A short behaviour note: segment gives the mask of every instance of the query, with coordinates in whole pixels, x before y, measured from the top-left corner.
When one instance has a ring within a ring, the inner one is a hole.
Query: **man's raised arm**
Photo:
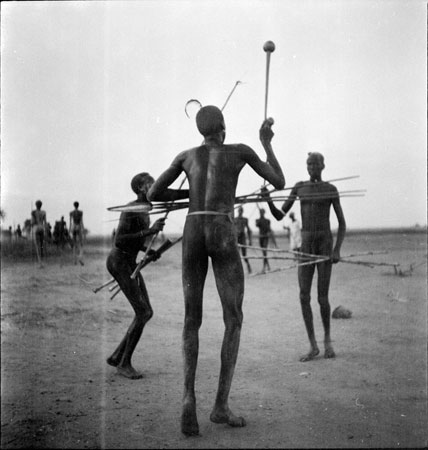
[[[266,178],[276,189],[283,189],[285,185],[285,178],[283,174],[282,170],[272,148],[271,141],[274,135],[274,134],[271,128],[272,124],[270,120],[266,119],[263,123],[260,129],[259,134],[260,140],[265,150],[267,157],[267,164],[270,165],[274,173],[270,175],[270,179]]]
[[[271,144],[271,140],[274,134],[271,128],[271,123],[269,120],[265,120],[262,125],[260,131],[260,139],[267,156],[267,161],[263,162],[255,152],[249,147],[242,144],[243,148],[245,148],[246,156],[245,154],[246,163],[248,163],[256,173],[269,182],[277,189],[283,189],[285,184],[285,179],[281,168],[273,151]]]

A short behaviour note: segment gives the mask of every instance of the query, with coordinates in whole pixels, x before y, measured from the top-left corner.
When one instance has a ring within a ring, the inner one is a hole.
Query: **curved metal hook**
[[[187,108],[189,104],[194,103],[198,103],[200,108],[202,108],[202,106],[201,102],[200,102],[196,99],[191,99],[188,101],[187,102],[185,106],[185,113],[188,118],[190,118],[190,117],[187,112]]]

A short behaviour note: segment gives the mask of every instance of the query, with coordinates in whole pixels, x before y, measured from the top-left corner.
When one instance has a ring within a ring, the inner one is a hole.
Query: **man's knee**
[[[146,323],[153,317],[154,313],[152,308],[142,307],[144,308],[138,308],[136,311],[136,316],[137,320],[141,322]]]
[[[202,316],[197,315],[199,316],[186,316],[184,321],[184,325],[185,329],[194,330],[199,330],[202,324]]]
[[[301,304],[303,305],[310,304],[311,297],[309,292],[300,292],[299,296]]]
[[[243,313],[241,309],[232,309],[234,310],[229,310],[224,313],[224,322],[226,327],[229,328],[235,329],[237,328],[241,329],[242,328],[243,318]]]
[[[320,295],[322,296],[318,296],[318,302],[321,307],[330,307],[329,302],[328,296],[326,296]]]

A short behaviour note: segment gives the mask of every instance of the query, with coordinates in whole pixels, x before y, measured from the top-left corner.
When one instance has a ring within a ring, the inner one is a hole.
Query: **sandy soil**
[[[96,294],[90,290],[110,278],[105,268],[106,248],[87,246],[85,266],[73,266],[70,255],[64,262],[52,255],[42,270],[35,261],[18,262],[3,257],[1,292],[1,448],[336,448],[423,447],[427,445],[427,305],[426,264],[415,268],[411,276],[396,276],[392,267],[367,268],[363,266],[340,263],[334,266],[330,298],[332,309],[341,304],[352,311],[352,319],[332,319],[332,336],[337,358],[329,361],[321,357],[306,363],[299,362],[299,356],[309,349],[299,305],[296,269],[246,278],[243,327],[240,351],[230,398],[230,406],[236,414],[245,416],[248,425],[240,430],[211,423],[209,417],[217,386],[223,328],[221,308],[211,270],[206,283],[197,380],[198,415],[201,437],[185,438],[180,431],[180,413],[183,377],[182,372],[181,337],[183,314],[180,263],[181,248],[179,244],[143,271],[155,313],[146,328],[134,355],[133,365],[144,372],[143,380],[131,380],[121,377],[105,361],[123,336],[132,318],[131,308],[121,293],[111,301],[107,288]],[[387,249],[389,254],[359,257],[364,260],[398,262],[405,268],[426,258],[426,234],[348,235],[341,254]],[[313,303],[316,331],[320,342],[322,328],[315,293]],[[273,260],[272,268],[284,267],[286,263]],[[262,262],[255,259],[252,266],[259,270]],[[280,239],[279,246],[287,249],[286,239]]]

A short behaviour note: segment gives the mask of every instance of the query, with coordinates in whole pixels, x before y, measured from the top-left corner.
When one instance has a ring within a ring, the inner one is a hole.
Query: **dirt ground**
[[[211,269],[206,283],[196,388],[201,436],[187,438],[180,433],[180,413],[183,380],[181,346],[183,303],[181,283],[181,248],[179,243],[143,271],[155,313],[145,330],[134,355],[134,366],[145,374],[142,380],[130,380],[122,377],[104,362],[123,336],[134,315],[122,293],[111,300],[107,288],[95,294],[90,290],[110,278],[105,268],[108,247],[87,245],[85,266],[74,266],[69,255],[63,261],[53,254],[43,269],[34,260],[20,261],[2,257],[1,306],[1,448],[338,448],[425,447],[427,443],[427,265],[422,263],[408,276],[397,276],[392,267],[369,268],[359,265],[340,263],[334,266],[330,295],[332,310],[340,304],[353,312],[351,319],[332,319],[332,338],[337,357],[333,361],[319,357],[308,363],[299,362],[299,357],[309,349],[299,304],[296,268],[258,276],[246,276],[243,328],[239,355],[230,397],[230,406],[234,412],[247,418],[247,427],[239,429],[211,423],[209,417],[217,387],[223,326],[221,309]],[[345,240],[341,254],[386,250],[387,254],[360,257],[355,259],[383,262],[398,262],[404,270],[426,259],[426,233],[349,235]],[[317,337],[322,345],[322,327],[314,289],[313,306]],[[271,268],[284,267],[290,263],[274,260]],[[289,247],[284,237],[277,242],[281,248]],[[253,260],[253,268],[260,270],[261,260]]]

